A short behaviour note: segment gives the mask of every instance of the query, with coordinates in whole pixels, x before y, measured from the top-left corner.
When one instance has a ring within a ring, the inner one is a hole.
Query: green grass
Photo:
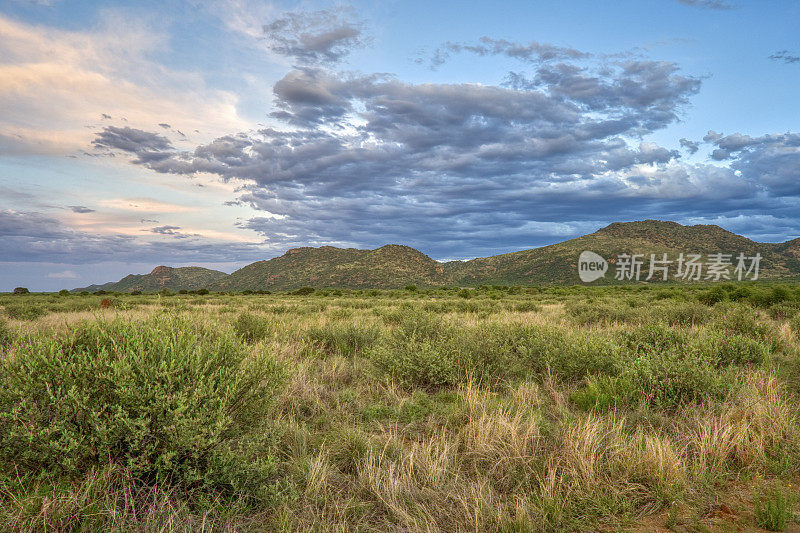
[[[147,531],[245,530],[250,531],[576,531],[642,529],[656,520],[714,530],[707,511],[723,504],[735,510],[742,528],[787,529],[798,510],[794,496],[800,473],[800,329],[796,307],[798,291],[791,285],[723,284],[715,302],[706,297],[710,287],[476,287],[463,294],[460,288],[377,290],[324,289],[302,294],[0,295],[0,530]],[[742,500],[743,486],[754,496]]]

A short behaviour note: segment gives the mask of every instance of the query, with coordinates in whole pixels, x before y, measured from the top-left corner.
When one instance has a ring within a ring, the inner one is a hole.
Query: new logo
[[[591,251],[583,251],[580,255],[578,261],[578,271],[581,281],[588,283],[594,281],[603,277],[608,269],[608,262],[600,255]]]

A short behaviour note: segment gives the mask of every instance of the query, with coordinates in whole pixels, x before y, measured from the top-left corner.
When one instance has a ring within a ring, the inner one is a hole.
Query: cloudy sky
[[[273,257],[292,247],[325,245],[374,248],[387,243],[409,244],[437,259],[471,258],[550,244],[597,230],[611,222],[655,218],[688,223],[713,223],[760,241],[781,242],[800,235],[800,3],[795,0],[534,0],[479,2],[400,1],[340,3],[201,0],[116,1],[0,0],[0,291],[22,285],[38,291],[70,288],[150,271],[155,265],[201,265],[229,272],[252,261]]]

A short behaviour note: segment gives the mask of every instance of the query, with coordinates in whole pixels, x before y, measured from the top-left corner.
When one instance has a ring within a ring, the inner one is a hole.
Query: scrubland
[[[0,295],[0,530],[9,531],[599,531],[800,531],[797,521],[800,474],[800,286],[719,284],[710,286],[500,287],[352,291],[322,290],[286,294]]]

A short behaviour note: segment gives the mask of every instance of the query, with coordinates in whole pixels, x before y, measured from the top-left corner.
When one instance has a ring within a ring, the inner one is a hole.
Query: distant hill
[[[674,222],[648,220],[636,222],[614,223],[594,233],[549,246],[466,261],[437,262],[418,250],[403,245],[387,245],[374,250],[345,249],[328,246],[317,248],[307,247],[292,249],[278,257],[250,264],[231,274],[195,267],[178,268],[158,267],[149,275],[129,275],[118,282],[91,286],[84,290],[130,291],[134,290],[151,291],[207,288],[218,291],[263,290],[290,290],[305,286],[351,288],[401,288],[410,284],[426,287],[449,285],[472,286],[491,284],[511,285],[580,283],[577,267],[578,255],[587,249],[613,261],[620,254],[644,254],[643,279],[646,275],[649,254],[659,257],[666,252],[673,261],[679,253],[708,255],[714,253],[734,254],[744,253],[748,256],[761,254],[759,279],[800,279],[800,238],[777,244],[756,242],[714,225],[685,226]],[[613,269],[599,283],[615,283]]]
[[[407,246],[387,245],[374,250],[344,249],[327,246],[316,248],[306,247],[289,250],[282,256],[248,265],[214,284],[211,290],[288,290],[306,286],[325,287],[372,288],[396,288],[411,284],[427,286],[441,285],[447,282],[442,265],[419,251]]]
[[[700,225],[686,226],[673,222],[649,220],[637,222],[614,223],[594,233],[549,246],[468,261],[446,263],[445,268],[455,284],[467,286],[481,284],[578,283],[577,258],[583,250],[594,251],[609,260],[623,253],[645,254],[645,267],[652,252],[659,259],[664,252],[673,260],[680,254],[698,253],[704,255],[715,253],[733,254],[744,253],[749,257],[761,253],[760,278],[774,278],[795,277],[800,275],[800,239],[780,244],[765,244],[756,242],[728,231],[716,225]],[[605,276],[608,282],[613,281],[613,274]]]
[[[219,280],[229,275],[223,272],[194,266],[190,267],[177,267],[157,266],[151,273],[142,275],[131,274],[118,281],[76,289],[74,291],[81,291],[86,290],[92,292],[100,290],[119,292],[130,292],[136,290],[146,292],[157,292],[165,288],[174,291],[183,289],[194,290],[208,287]]]

